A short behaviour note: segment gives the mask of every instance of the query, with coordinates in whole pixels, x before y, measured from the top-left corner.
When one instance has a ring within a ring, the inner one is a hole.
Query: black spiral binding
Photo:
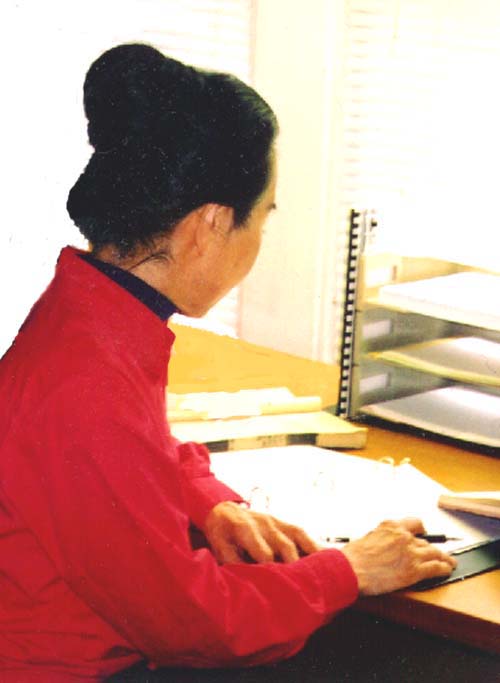
[[[350,214],[349,235],[347,262],[345,294],[341,350],[339,397],[337,408],[337,415],[346,418],[351,416],[351,402],[353,377],[355,334],[355,323],[357,294],[359,278],[359,262],[367,241],[371,239],[377,223],[373,211],[358,211],[353,209]]]

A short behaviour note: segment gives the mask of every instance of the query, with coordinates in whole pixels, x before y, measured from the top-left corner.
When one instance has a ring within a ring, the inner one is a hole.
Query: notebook
[[[463,511],[485,516],[490,517],[500,518],[500,491],[498,491],[450,492],[441,494],[438,500],[438,504],[445,509]]]

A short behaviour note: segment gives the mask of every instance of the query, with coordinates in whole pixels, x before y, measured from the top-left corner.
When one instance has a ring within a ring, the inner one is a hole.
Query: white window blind
[[[346,0],[344,86],[341,90],[343,117],[343,168],[339,216],[346,217],[350,208],[375,209],[380,217],[379,238],[380,246],[406,253],[417,253],[489,267],[500,267],[496,246],[500,243],[500,217],[495,205],[500,187],[498,164],[500,149],[500,91],[498,84],[500,69],[500,2],[496,0]]]
[[[344,0],[345,15],[342,78],[337,84],[336,99],[340,101],[341,123],[336,129],[340,134],[332,151],[341,167],[335,210],[336,224],[347,228],[350,209],[375,209],[379,219],[376,246],[382,250],[441,258],[492,269],[500,269],[500,215],[495,207],[500,185],[498,162],[500,152],[500,90],[497,85],[500,68],[500,2],[496,0]],[[337,281],[335,298],[337,331],[339,336],[343,298],[346,232],[340,228],[336,260]]]
[[[4,34],[0,49],[0,67],[3,85],[2,118],[4,132],[0,171],[9,189],[3,196],[3,227],[0,233],[0,246],[4,261],[0,274],[1,290],[15,293],[2,299],[2,324],[0,328],[0,355],[7,348],[32,304],[49,281],[60,249],[67,243],[83,246],[83,240],[67,215],[65,205],[68,191],[87,161],[90,151],[85,139],[86,124],[82,104],[82,86],[87,67],[101,52],[118,43],[136,41],[154,44],[165,53],[200,67],[232,72],[247,82],[250,78],[250,54],[253,0],[71,0],[3,0],[0,4],[0,23]],[[210,314],[223,329],[237,330],[239,292],[235,291]]]

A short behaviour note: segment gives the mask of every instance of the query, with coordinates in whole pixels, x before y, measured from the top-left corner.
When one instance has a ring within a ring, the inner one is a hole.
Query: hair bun
[[[150,247],[155,236],[168,234],[189,212],[209,202],[233,207],[235,226],[243,225],[268,183],[271,172],[270,151],[277,129],[275,116],[267,103],[251,88],[228,74],[201,71],[164,56],[153,47],[142,44],[124,44],[107,51],[91,65],[84,84],[84,101],[88,122],[89,140],[96,150],[68,195],[67,209],[74,222],[97,251],[104,245],[115,245],[122,255],[130,253],[139,245]]]
[[[149,141],[154,143],[166,128],[161,125],[165,116],[196,111],[196,99],[202,75],[178,61],[166,57],[153,47],[143,44],[124,44],[108,50],[93,63],[86,76],[84,87],[84,105],[88,123],[88,135],[90,144],[98,151],[107,151],[122,145],[138,141],[142,147]]]

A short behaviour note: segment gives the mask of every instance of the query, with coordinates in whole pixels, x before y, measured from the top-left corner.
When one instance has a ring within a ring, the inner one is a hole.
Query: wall
[[[255,0],[255,83],[277,112],[280,121],[278,211],[270,219],[260,260],[243,288],[243,311],[240,333],[244,339],[304,356],[329,361],[334,357],[336,344],[332,310],[335,232],[332,211],[338,170],[332,166],[330,150],[335,133],[336,109],[335,84],[342,75],[335,73],[336,56],[341,49],[342,3],[325,0],[311,0],[305,9],[303,3],[280,0]],[[68,243],[84,247],[84,242],[64,210],[67,192],[89,157],[81,98],[81,85],[90,60],[114,42],[137,39],[138,31],[153,22],[160,0],[134,1],[124,4],[121,16],[112,15],[112,5],[93,0],[82,3],[67,3],[60,0],[4,0],[0,6],[0,22],[6,31],[0,50],[0,61],[3,86],[2,125],[3,227],[0,231],[2,308],[0,331],[0,354],[7,348],[32,303],[49,281],[61,246]],[[153,32],[150,40],[159,40]]]
[[[92,152],[86,141],[86,125],[82,104],[82,87],[87,67],[102,51],[119,42],[142,41],[151,42],[172,56],[210,68],[231,70],[244,78],[248,77],[249,45],[248,32],[250,0],[188,0],[72,0],[1,0],[0,5],[0,25],[3,31],[0,47],[0,73],[2,85],[2,153],[0,157],[0,175],[2,179],[2,225],[0,229],[1,289],[0,356],[7,349],[30,307],[50,280],[60,248],[69,243],[85,248],[85,242],[68,217],[65,207],[68,192]],[[225,312],[233,313],[226,305]],[[231,41],[223,39],[230,34]]]
[[[333,218],[337,169],[333,164],[331,151],[335,136],[339,104],[335,97],[335,84],[342,76],[335,70],[342,61],[336,57],[342,48],[343,3],[326,0],[313,0],[307,4],[282,0],[260,0],[257,4],[256,23],[255,86],[277,112],[281,130],[278,143],[279,173],[277,200],[278,209],[268,221],[262,250],[255,268],[243,285],[241,335],[244,339],[306,357],[330,361],[334,358],[336,343],[333,316],[335,226]]]

